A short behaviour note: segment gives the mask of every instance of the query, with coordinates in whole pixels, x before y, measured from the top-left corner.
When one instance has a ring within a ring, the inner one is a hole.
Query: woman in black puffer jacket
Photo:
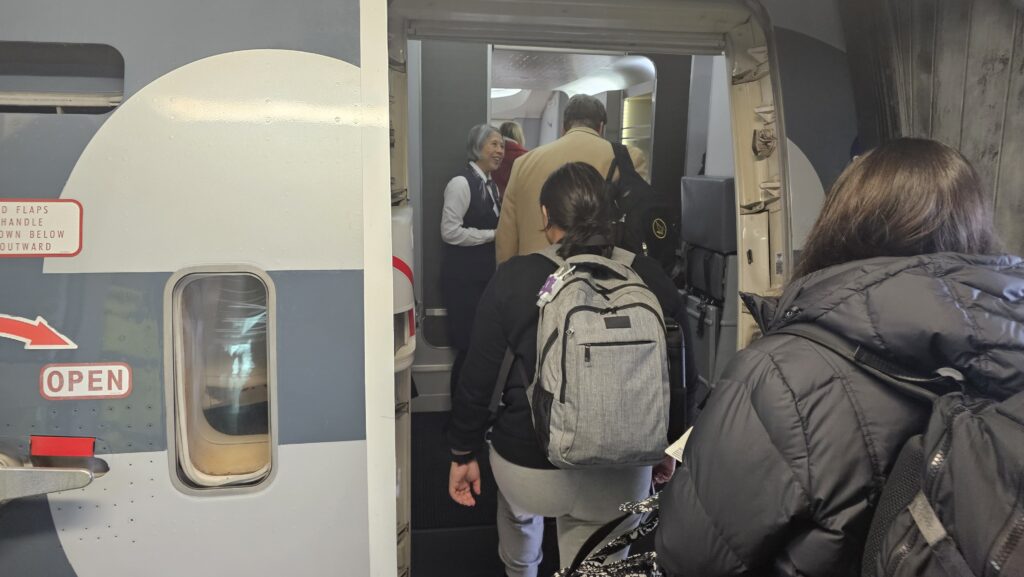
[[[882,384],[831,351],[799,337],[770,333],[792,323],[812,323],[847,338],[879,356],[924,374],[949,366],[963,373],[977,394],[1005,397],[1024,388],[1024,262],[1016,256],[988,256],[999,249],[992,230],[990,205],[975,173],[959,153],[933,141],[903,139],[886,144],[854,162],[838,179],[806,244],[795,279],[778,299],[745,296],[745,302],[766,336],[737,354],[718,382],[691,435],[681,467],[662,495],[662,521],[657,537],[658,559],[671,577],[711,577],[727,575],[857,576],[874,503],[904,441],[925,428],[931,408]]]

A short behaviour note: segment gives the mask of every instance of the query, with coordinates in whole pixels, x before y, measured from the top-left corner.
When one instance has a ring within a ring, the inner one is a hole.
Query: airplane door
[[[394,416],[390,237],[387,166],[387,77],[385,7],[358,0],[306,0],[290,4],[233,0],[212,7],[198,0],[175,3],[143,2],[128,9],[112,0],[83,5],[69,0],[40,6],[0,0],[0,55],[17,54],[20,69],[0,56],[0,502],[0,567],[22,576],[72,577],[134,575],[393,575],[395,571]]]

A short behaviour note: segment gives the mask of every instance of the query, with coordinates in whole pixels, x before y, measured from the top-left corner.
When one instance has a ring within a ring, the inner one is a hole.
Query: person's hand
[[[463,465],[452,462],[449,477],[449,495],[458,504],[469,507],[476,506],[474,495],[479,495],[481,490],[480,471],[477,460],[473,460]]]
[[[654,483],[657,485],[662,485],[668,483],[674,473],[676,466],[676,461],[672,456],[665,455],[659,463],[653,467],[652,475]]]

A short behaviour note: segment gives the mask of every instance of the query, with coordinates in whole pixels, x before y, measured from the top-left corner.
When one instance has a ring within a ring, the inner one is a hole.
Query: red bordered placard
[[[80,202],[74,199],[42,199],[20,198],[0,198],[0,205],[10,203],[10,204],[23,203],[69,203],[78,207],[78,232],[77,236],[78,242],[76,250],[70,253],[44,253],[22,254],[8,254],[0,251],[0,258],[42,258],[46,257],[55,258],[61,258],[74,257],[80,254],[82,250],[83,240],[84,208]]]

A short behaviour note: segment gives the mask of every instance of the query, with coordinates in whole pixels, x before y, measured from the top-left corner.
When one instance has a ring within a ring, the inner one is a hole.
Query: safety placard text
[[[0,257],[70,257],[78,254],[82,247],[82,233],[83,211],[81,203],[71,199],[45,200],[17,199],[0,199]]]

